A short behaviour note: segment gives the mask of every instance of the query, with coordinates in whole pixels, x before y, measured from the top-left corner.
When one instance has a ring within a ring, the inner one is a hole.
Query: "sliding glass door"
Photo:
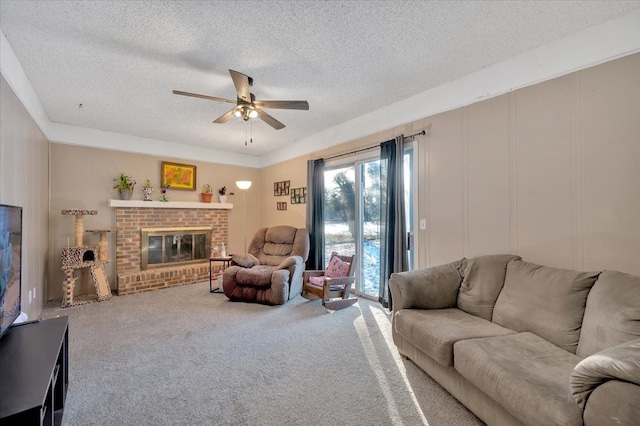
[[[325,173],[325,224],[325,268],[333,251],[346,255],[356,254],[358,260],[356,274],[356,294],[378,298],[380,266],[380,165],[379,160],[373,159],[348,165],[327,169]]]
[[[356,283],[354,290],[357,295],[379,299],[381,228],[381,194],[385,193],[386,181],[381,180],[379,154],[368,155],[352,162],[326,166],[324,174],[325,193],[324,197],[325,269],[328,264],[332,251],[344,255],[357,255]],[[415,253],[414,237],[415,205],[414,201],[417,195],[415,184],[415,143],[405,145],[404,165],[405,203],[408,247],[409,267],[413,269]]]

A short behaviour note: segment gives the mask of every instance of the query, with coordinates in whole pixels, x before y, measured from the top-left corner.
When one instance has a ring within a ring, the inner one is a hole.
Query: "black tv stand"
[[[69,381],[68,370],[68,317],[64,316],[45,320],[39,320],[14,326],[10,328],[0,342],[0,396],[0,425],[60,425]]]

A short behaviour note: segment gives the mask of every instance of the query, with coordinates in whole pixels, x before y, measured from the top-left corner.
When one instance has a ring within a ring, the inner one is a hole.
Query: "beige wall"
[[[418,121],[314,154],[315,159],[379,143],[401,133],[408,135],[431,126],[430,134],[418,138],[418,218],[427,219],[427,231],[417,231],[417,268],[439,264],[466,256],[507,252],[521,254],[525,260],[552,266],[585,270],[611,269],[640,275],[640,85],[640,53]],[[285,179],[303,176],[307,158],[301,158],[265,168],[264,186],[272,185],[273,178]],[[269,207],[274,201],[264,193],[262,200],[264,215],[261,223],[275,223],[278,212]]]
[[[54,299],[62,297],[62,282],[64,277],[59,265],[61,265],[60,252],[69,240],[73,245],[74,218],[60,215],[61,210],[73,208],[97,210],[99,215],[85,217],[85,229],[115,229],[115,211],[108,206],[108,200],[119,198],[118,192],[113,189],[113,179],[122,172],[133,177],[137,182],[132,199],[142,200],[142,185],[148,177],[154,187],[153,200],[160,198],[159,187],[161,161],[185,162],[180,160],[76,146],[51,143],[51,188],[50,195],[51,209],[50,222],[49,255],[51,266],[49,296]],[[258,196],[261,192],[258,169],[199,162],[186,162],[197,166],[197,191],[168,190],[169,201],[200,201],[199,193],[206,182],[216,190],[224,185],[228,188],[228,202],[235,204],[229,215],[229,234],[228,249],[230,253],[242,251],[242,195],[234,184],[238,180],[250,180],[254,183],[247,193],[247,238],[251,237],[260,224],[260,205]],[[93,288],[85,270],[83,278],[76,284],[76,293],[81,294],[91,293]],[[109,259],[115,260],[115,231],[109,234]],[[115,289],[115,261],[107,265],[108,278]],[[87,235],[84,241],[89,244],[97,242],[97,236]],[[217,191],[213,200],[217,202]]]
[[[271,166],[262,168],[260,171],[261,190],[260,195],[260,209],[262,214],[260,223],[262,227],[269,227],[279,225],[288,225],[303,228],[306,226],[306,204],[291,204],[291,196],[274,196],[273,185],[276,182],[290,180],[290,188],[298,188],[307,186],[306,177],[306,159],[301,158],[291,160]],[[276,202],[287,202],[287,210],[278,212]]]
[[[247,234],[249,239],[257,228],[285,223],[304,227],[306,205],[291,205],[289,197],[274,197],[273,182],[290,179],[291,187],[306,186],[306,161],[377,144],[401,133],[408,135],[431,126],[429,135],[418,138],[418,218],[427,218],[428,230],[417,232],[417,267],[425,267],[465,256],[502,252],[518,253],[531,262],[576,269],[612,269],[640,275],[640,74],[640,53],[488,100],[355,140],[327,150],[260,169],[194,162],[198,168],[198,187],[207,182],[216,188],[226,184],[236,195],[229,198],[236,207],[230,214],[230,253],[242,250],[242,197],[233,182],[245,178],[255,182],[247,194]],[[134,198],[142,199],[141,186],[147,177],[157,186],[161,161],[172,159],[58,144],[48,144],[3,79],[2,84],[0,202],[25,206],[25,251],[30,252],[25,267],[25,280],[36,288],[37,298],[26,310],[30,316],[38,315],[46,292],[49,299],[61,297],[60,250],[72,236],[73,220],[59,215],[62,208],[98,209],[100,215],[87,219],[86,228],[113,228],[113,213],[107,199],[118,197],[111,180],[122,171],[138,180]],[[198,192],[170,191],[170,200],[198,201]],[[276,211],[275,202],[288,201],[288,211]],[[49,200],[47,174],[49,155],[51,167]],[[49,232],[48,258],[42,236]],[[48,232],[44,216],[50,210]],[[113,285],[113,264],[108,273]],[[112,259],[114,238],[110,236]]]
[[[460,257],[499,252],[517,253],[529,261],[553,266],[586,270],[612,269],[640,275],[640,101],[640,53],[628,57],[429,118],[432,130],[423,143],[419,160],[427,178],[419,183],[426,187],[420,200],[420,217],[427,217],[430,225],[419,237],[422,266],[436,264]]]
[[[23,207],[23,231],[21,308],[32,320],[39,316],[46,298],[47,276],[47,243],[49,202],[48,198],[49,180],[48,174],[49,164],[49,143],[2,76],[0,83],[0,203]],[[29,303],[28,295],[30,290],[35,293],[35,298]]]

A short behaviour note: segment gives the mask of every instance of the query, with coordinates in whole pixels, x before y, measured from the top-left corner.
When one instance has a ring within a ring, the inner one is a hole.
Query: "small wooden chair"
[[[306,292],[311,293],[321,298],[323,307],[333,310],[338,310],[353,305],[357,300],[357,298],[349,298],[352,284],[355,282],[356,256],[342,256],[334,251],[331,256],[331,260],[327,270],[308,270],[303,272],[303,284],[302,295]],[[338,277],[331,277],[329,271],[332,266],[334,256],[342,262],[347,262],[341,265],[347,268],[346,275]],[[335,298],[340,298],[340,300],[330,300]]]

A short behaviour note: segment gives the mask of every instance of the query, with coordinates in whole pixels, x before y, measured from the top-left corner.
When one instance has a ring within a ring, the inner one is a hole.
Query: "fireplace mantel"
[[[233,204],[229,203],[208,203],[198,202],[176,201],[163,202],[159,201],[127,200],[123,200],[109,199],[109,206],[115,208],[170,208],[203,209],[225,209],[229,210],[233,209]]]

